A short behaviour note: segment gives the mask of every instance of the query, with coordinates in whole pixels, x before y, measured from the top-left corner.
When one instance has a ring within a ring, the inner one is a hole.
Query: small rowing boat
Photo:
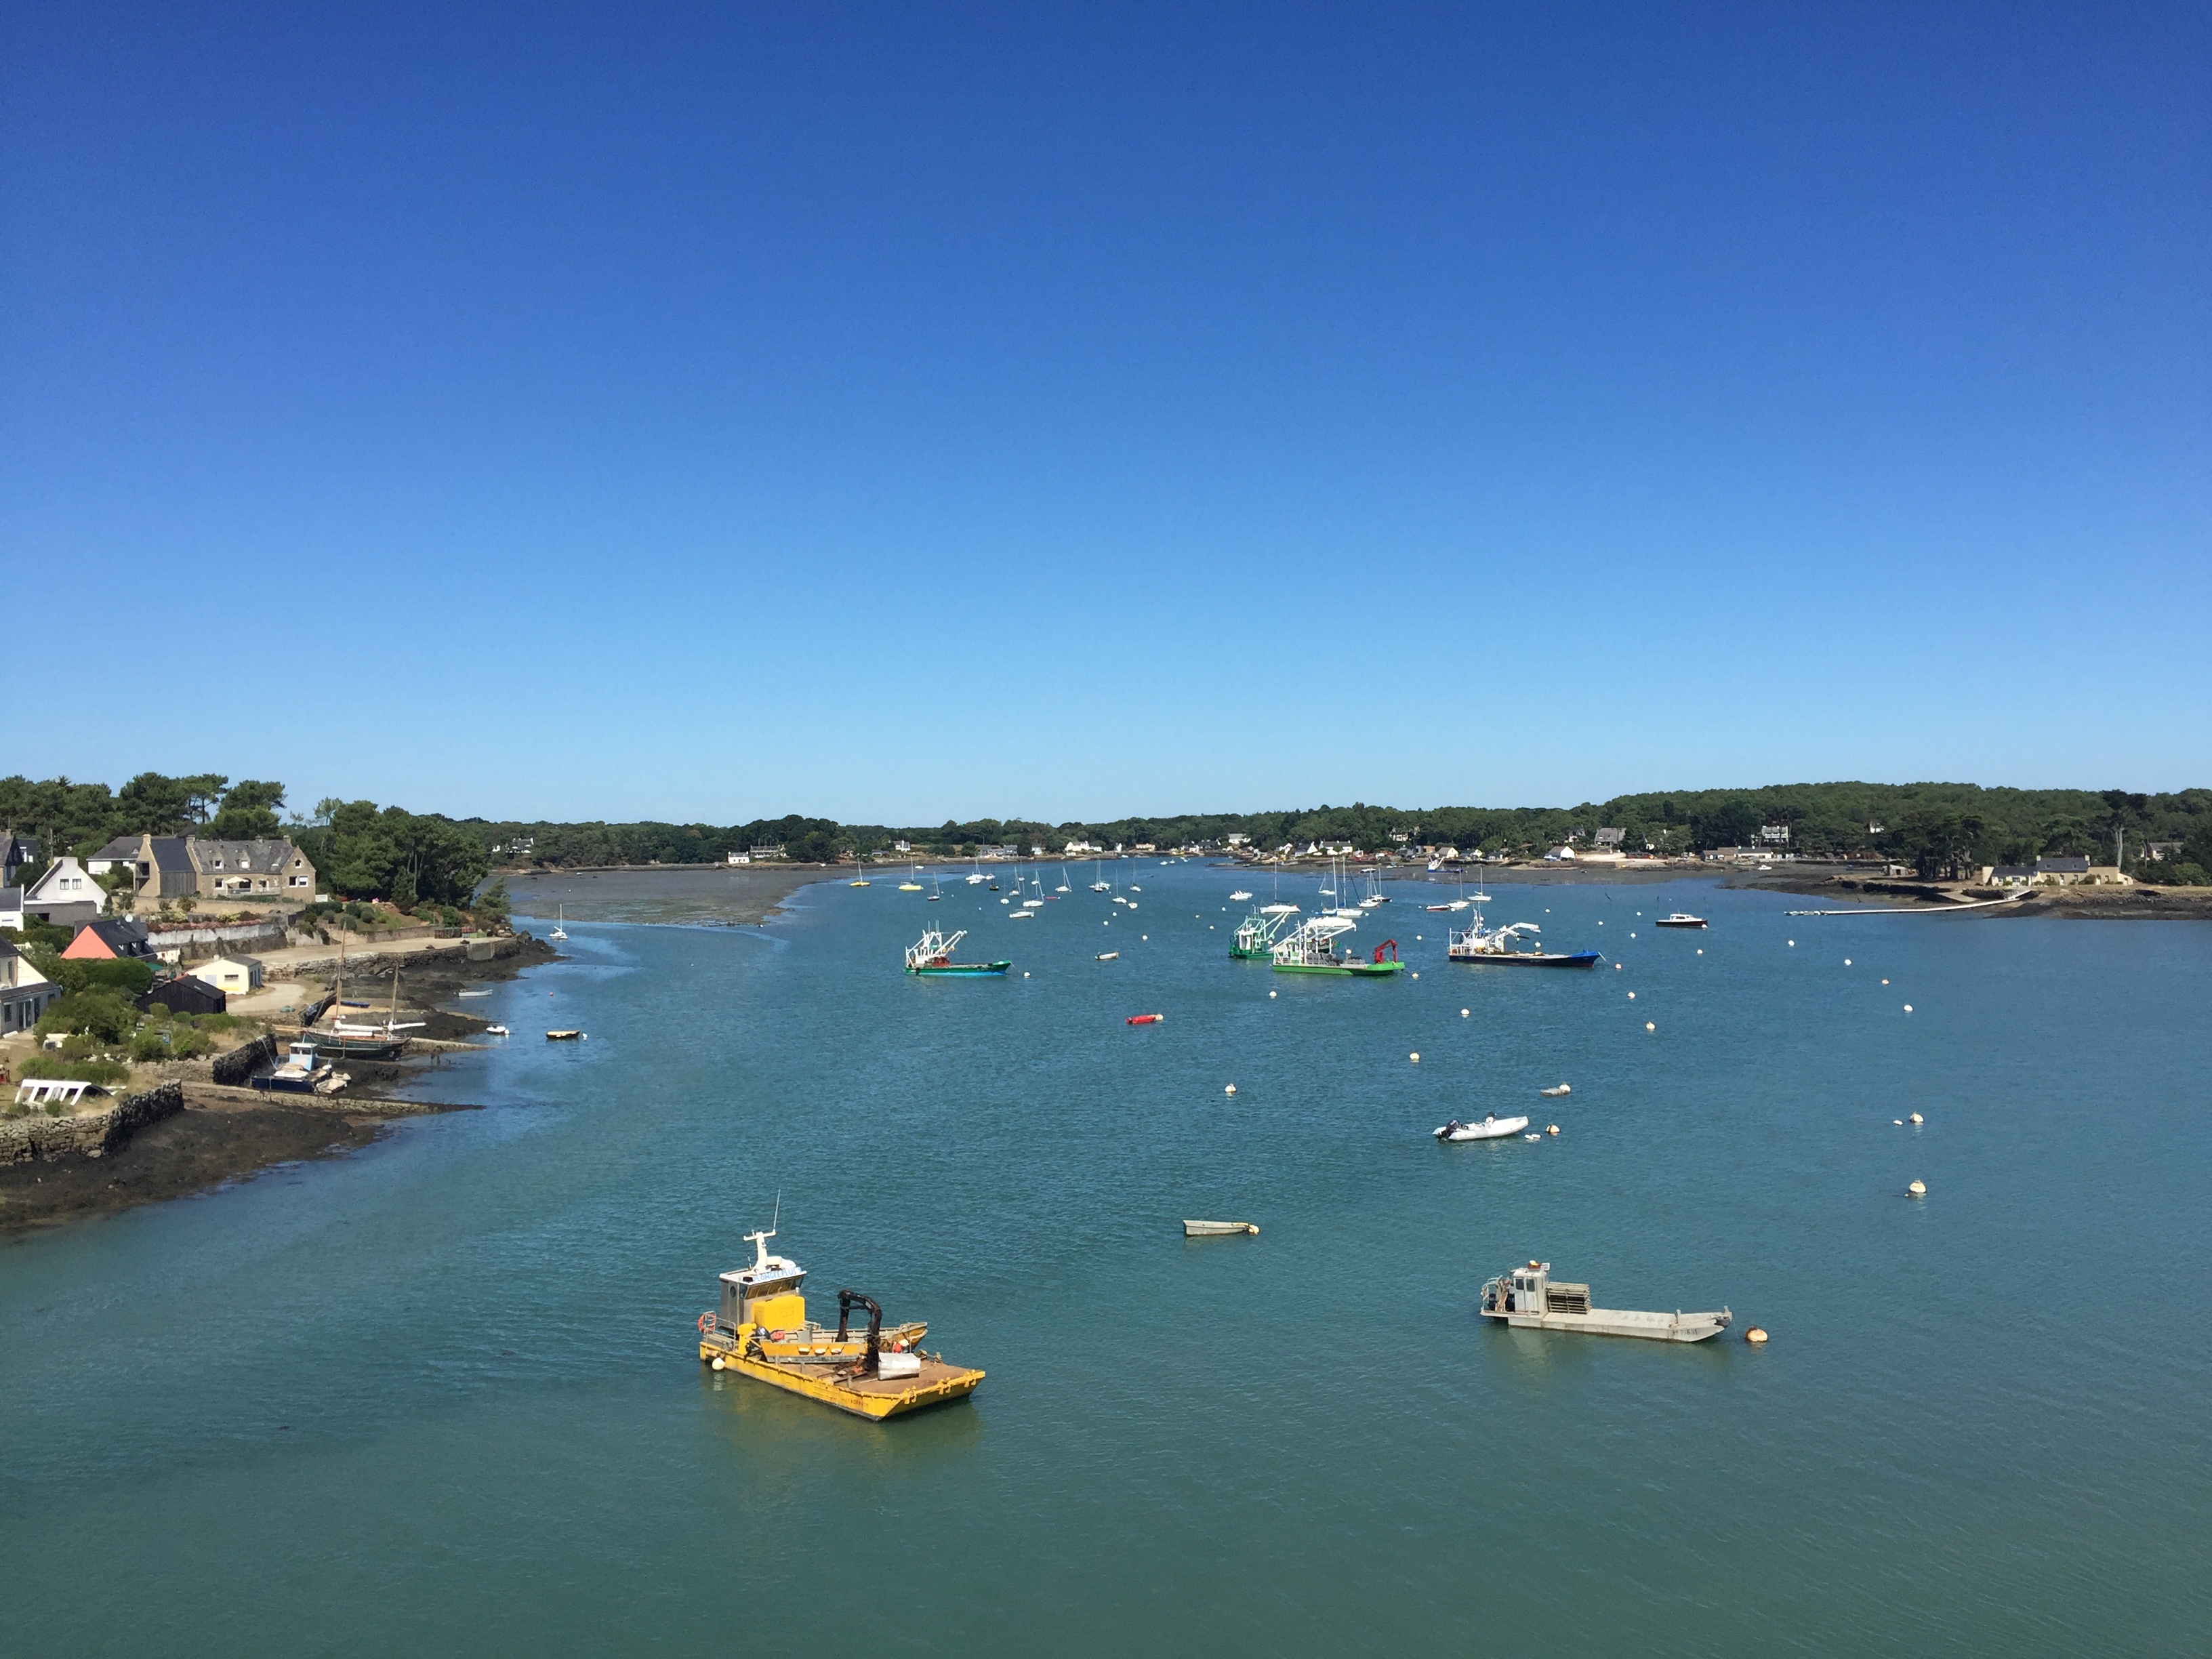
[[[1125,1023],[1132,1026],[1145,1025],[1164,1022],[1164,1015],[1158,1012],[1151,1012],[1127,1017]]]
[[[1261,1231],[1257,1224],[1246,1222],[1230,1222],[1185,1219],[1182,1224],[1186,1237],[1216,1237],[1243,1235],[1255,1236]]]
[[[564,1041],[580,1040],[585,1034],[580,1030],[574,1029],[559,1029],[546,1031],[546,1036],[549,1041]]]
[[[1103,962],[1117,960],[1120,954],[1117,951],[1097,954],[1096,960]]]

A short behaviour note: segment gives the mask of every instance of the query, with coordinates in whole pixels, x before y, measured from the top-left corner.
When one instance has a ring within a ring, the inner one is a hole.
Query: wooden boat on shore
[[[749,1268],[721,1273],[720,1304],[698,1316],[699,1359],[717,1372],[732,1371],[853,1414],[877,1420],[965,1398],[984,1380],[984,1371],[951,1365],[919,1348],[927,1324],[913,1322],[885,1328],[881,1307],[874,1298],[847,1288],[838,1291],[840,1320],[834,1333],[807,1318],[801,1288],[806,1273],[795,1262],[766,1252],[765,1239],[775,1236],[773,1228],[745,1236],[756,1247],[756,1260]],[[852,1333],[854,1310],[864,1309],[870,1318],[865,1337]]]
[[[1550,1280],[1548,1263],[1531,1260],[1524,1266],[1486,1281],[1481,1290],[1479,1311],[1486,1317],[1517,1328],[1685,1342],[1702,1341],[1717,1334],[1732,1322],[1732,1314],[1726,1307],[1716,1312],[1668,1313],[1598,1309],[1591,1306],[1589,1285]]]
[[[933,927],[905,951],[905,971],[916,975],[965,977],[1006,975],[1011,966],[1010,958],[985,963],[954,963],[951,954],[965,934],[965,930],[957,931],[949,936]]]
[[[1246,1222],[1231,1222],[1185,1219],[1182,1224],[1185,1237],[1237,1236],[1255,1236],[1261,1231],[1257,1224]]]

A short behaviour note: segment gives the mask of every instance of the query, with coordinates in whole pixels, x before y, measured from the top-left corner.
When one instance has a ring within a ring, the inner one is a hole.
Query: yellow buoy
[[[1419,1051],[1409,1054],[1409,1060],[1413,1063],[1419,1063],[1420,1057]]]
[[[1547,1133],[1555,1137],[1560,1133],[1559,1125],[1555,1124],[1547,1125]]]
[[[1924,1196],[1927,1189],[1923,1182],[1917,1179],[1910,1182],[1906,1189],[1908,1195],[1917,1198]]]
[[[1768,1340],[1768,1334],[1762,1328],[1753,1326],[1745,1332],[1745,1342],[1753,1345],[1765,1345]]]

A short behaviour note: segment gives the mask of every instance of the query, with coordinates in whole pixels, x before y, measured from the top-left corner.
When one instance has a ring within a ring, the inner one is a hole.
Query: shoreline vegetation
[[[1606,846],[1671,858],[1730,848],[1785,849],[1802,858],[1875,860],[1906,865],[1921,880],[1960,879],[1978,867],[2031,864],[2039,856],[2084,857],[2166,886],[2212,886],[2212,788],[2166,793],[1844,781],[1632,793],[1567,806],[1400,808],[1374,804],[1058,822],[1009,817],[902,827],[791,814],[735,824],[487,820],[325,798],[308,814],[287,813],[282,782],[145,773],[121,786],[0,777],[0,830],[31,839],[33,878],[58,852],[88,857],[117,836],[196,832],[216,839],[286,836],[313,861],[319,888],[339,899],[454,913],[482,896],[487,874],[658,867],[1008,856],[1073,860],[1101,852],[1177,852],[1243,856],[1336,848],[1368,854],[1449,852],[1462,859],[1536,860],[1553,848]]]

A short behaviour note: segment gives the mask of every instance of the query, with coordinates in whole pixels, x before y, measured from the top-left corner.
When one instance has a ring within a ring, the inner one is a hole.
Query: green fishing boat
[[[1255,910],[1239,925],[1234,934],[1230,953],[1235,960],[1267,960],[1272,957],[1273,949],[1289,918],[1298,913],[1296,906],[1275,902]]]
[[[1396,941],[1390,939],[1376,947],[1370,960],[1335,950],[1335,939],[1357,927],[1352,921],[1334,915],[1314,917],[1274,944],[1271,953],[1273,972],[1379,977],[1397,974],[1404,967],[1396,957]]]
[[[1004,975],[1011,967],[1011,960],[981,963],[956,963],[951,960],[951,951],[965,935],[964,929],[947,936],[933,927],[904,952],[907,973],[931,976]]]

